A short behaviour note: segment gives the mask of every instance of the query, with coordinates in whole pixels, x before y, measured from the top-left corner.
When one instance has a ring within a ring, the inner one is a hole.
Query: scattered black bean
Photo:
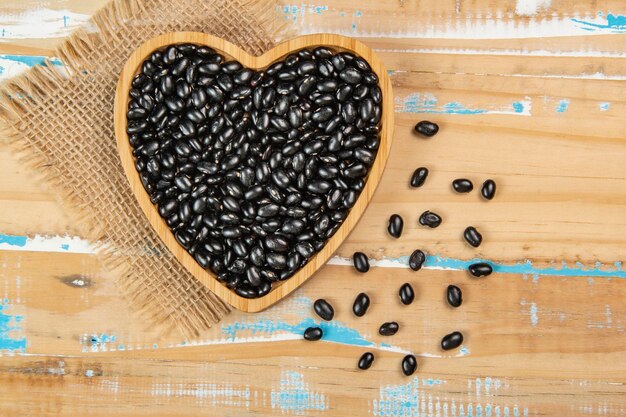
[[[415,129],[416,132],[422,135],[427,137],[431,137],[438,133],[439,127],[437,124],[429,121],[420,121],[420,122],[416,124]]]
[[[331,304],[324,299],[319,299],[314,302],[314,309],[317,315],[323,319],[327,321],[331,321],[334,316],[334,310]]]
[[[453,307],[459,307],[462,303],[462,292],[460,288],[454,285],[449,285],[447,288],[446,297],[449,304]]]
[[[323,330],[319,327],[310,327],[305,330],[304,335],[304,339],[310,341],[316,341],[321,339],[323,335]]]
[[[441,217],[437,214],[433,212],[428,211],[424,211],[420,216],[419,219],[419,223],[424,226],[427,226],[431,228],[435,228],[439,226],[440,225],[442,221]]]
[[[396,334],[399,329],[399,324],[396,322],[385,322],[380,326],[379,330],[379,334],[383,336],[391,336]]]
[[[405,283],[400,287],[399,291],[399,295],[401,302],[405,305],[409,305],[414,301],[415,295],[414,291],[412,287],[409,283]]]
[[[470,245],[476,248],[480,246],[482,242],[482,236],[475,227],[471,226],[470,226],[465,229],[464,234],[465,235],[463,235],[466,242]]]
[[[454,191],[458,193],[468,193],[472,191],[473,189],[473,185],[471,181],[467,179],[462,178],[460,179],[455,179],[452,183]]]
[[[374,360],[374,356],[373,353],[369,352],[365,352],[360,358],[358,362],[358,368],[362,370],[366,370],[370,368],[372,365]]]
[[[416,271],[420,270],[422,266],[426,259],[426,255],[423,251],[418,249],[414,251],[411,255],[409,259],[409,266],[412,270]]]
[[[401,216],[397,214],[393,214],[390,218],[389,220],[388,227],[388,231],[391,236],[395,238],[399,238],[401,236],[403,228],[403,220]]]
[[[411,178],[410,185],[415,188],[421,187],[425,182],[429,173],[428,169],[424,167],[420,167],[415,170]]]
[[[487,263],[475,263],[470,265],[468,269],[471,274],[475,277],[484,277],[490,275],[493,271],[493,269],[491,265]]]
[[[402,363],[402,370],[404,374],[404,375],[409,376],[413,374],[416,370],[417,368],[417,363],[416,358],[413,354],[408,354],[403,358]]]
[[[380,144],[379,124],[382,111],[382,93],[376,76],[364,60],[349,53],[322,48],[299,51],[261,71],[245,68],[237,61],[228,61],[212,49],[191,44],[168,46],[151,54],[143,63],[139,73],[132,81],[127,112],[127,130],[140,177],[150,198],[178,241],[202,267],[213,272],[219,280],[242,297],[251,298],[262,297],[270,291],[273,282],[289,278],[313,256],[340,227],[360,195]],[[355,265],[360,272],[369,269],[367,256],[355,257]]]
[[[360,252],[355,252],[353,256],[353,262],[355,269],[359,272],[363,273],[368,272],[370,267],[368,258],[367,257],[364,253]]]
[[[481,194],[485,200],[491,200],[494,198],[496,191],[496,184],[493,180],[489,179],[483,183],[483,184],[481,188]]]
[[[463,336],[461,332],[455,331],[455,332],[448,334],[442,338],[441,343],[441,348],[444,350],[449,350],[454,349],[460,346],[463,342]]]
[[[354,315],[358,317],[362,317],[367,311],[369,307],[370,303],[369,296],[365,293],[360,293],[356,298],[353,305],[353,311]]]

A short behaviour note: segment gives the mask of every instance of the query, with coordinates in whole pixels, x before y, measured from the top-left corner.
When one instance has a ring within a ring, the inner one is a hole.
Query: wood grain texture
[[[394,122],[394,104],[392,87],[384,65],[371,49],[355,39],[329,34],[309,35],[295,38],[280,44],[258,57],[250,55],[234,44],[208,34],[189,32],[176,32],[162,35],[147,41],[136,49],[129,58],[120,75],[115,96],[115,130],[120,159],[131,188],[147,218],[159,237],[186,269],[218,296],[240,311],[258,312],[281,300],[301,285],[323,266],[355,227],[371,199],[382,176],[392,143]],[[275,284],[267,295],[253,299],[243,298],[218,281],[214,275],[200,266],[196,261],[179,243],[145,190],[135,166],[135,160],[126,130],[129,93],[133,79],[139,73],[142,64],[155,50],[164,50],[168,45],[187,43],[209,46],[229,60],[236,60],[247,68],[264,69],[297,50],[326,46],[341,52],[351,52],[365,59],[378,77],[382,93],[382,114],[380,124],[380,143],[375,160],[370,168],[365,185],[354,205],[340,227],[321,250],[317,253],[289,279]]]
[[[530,16],[516,14],[517,1],[483,0],[362,1],[337,0],[332,2],[283,2],[281,19],[290,20],[300,33],[324,31],[353,35],[375,50],[389,70],[396,100],[394,145],[380,185],[357,227],[338,251],[344,257],[359,249],[376,258],[405,256],[418,246],[431,255],[463,260],[479,257],[512,265],[533,263],[528,273],[497,273],[484,280],[472,280],[461,271],[373,267],[367,275],[358,275],[349,267],[330,265],[280,303],[256,315],[236,312],[195,341],[183,341],[174,333],[162,336],[134,317],[129,302],[121,298],[113,283],[90,254],[0,251],[0,319],[9,318],[11,330],[0,330],[0,345],[25,343],[25,352],[3,349],[0,365],[0,416],[120,415],[311,416],[626,416],[626,282],[615,263],[624,262],[625,239],[626,142],[624,138],[626,43],[618,28],[574,32],[575,19],[606,24],[606,14],[624,15],[622,2],[555,1]],[[0,234],[78,233],[50,192],[4,148],[0,152]],[[299,339],[299,328],[313,318],[311,303],[321,296],[335,304],[338,327],[328,332],[329,341],[310,345]],[[474,193],[463,197],[450,192],[450,181],[463,175],[477,183],[493,177],[499,185],[497,198],[487,204]],[[12,2],[12,10],[29,10],[39,7],[79,11],[98,2],[51,0],[35,3]],[[0,43],[2,53],[25,53],[55,40],[23,39]],[[425,117],[441,124],[441,132],[427,142],[412,135],[411,126]],[[371,313],[358,320],[350,316],[350,304],[359,291],[368,291],[373,301]],[[464,351],[442,352],[437,348],[441,335],[460,329],[465,335]],[[425,209],[441,212],[445,222],[436,231],[417,228],[417,216]],[[469,223],[481,228],[486,242],[477,250],[470,250],[459,237]],[[395,240],[385,235],[386,218],[396,211],[406,218],[403,239]],[[450,282],[464,289],[463,307],[452,311],[444,302],[443,291]],[[416,378],[403,378],[398,367],[405,350],[419,354]],[[417,166],[428,166],[432,172],[422,190],[410,190],[407,181]],[[404,308],[397,300],[397,288],[409,281],[418,293],[414,304]],[[380,322],[397,319],[403,328],[396,336],[384,340],[376,334]],[[356,372],[356,360],[367,349],[378,358],[368,373]],[[560,270],[564,262],[577,276],[538,274],[541,266]],[[446,113],[450,102],[485,113],[465,114]],[[514,102],[530,103],[530,116],[514,114]],[[486,39],[487,23],[499,29]],[[561,100],[570,101],[561,113]]]

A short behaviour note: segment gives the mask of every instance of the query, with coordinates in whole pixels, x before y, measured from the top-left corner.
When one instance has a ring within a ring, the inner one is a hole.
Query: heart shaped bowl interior
[[[193,32],[174,32],[158,36],[146,42],[134,51],[121,72],[116,91],[114,115],[115,130],[120,159],[131,188],[140,206],[159,237],[172,253],[193,276],[224,300],[237,309],[248,312],[258,312],[279,301],[301,285],[323,266],[353,229],[370,201],[381,178],[391,146],[394,122],[394,104],[391,84],[385,68],[380,60],[371,49],[355,39],[331,34],[316,34],[298,37],[280,44],[265,54],[256,57],[248,54],[240,48],[220,38],[208,34]],[[298,50],[325,46],[337,51],[352,52],[366,60],[379,78],[379,85],[382,91],[382,111],[380,137],[380,144],[375,161],[370,169],[366,184],[356,202],[341,226],[320,251],[312,256],[309,261],[291,277],[285,281],[273,283],[272,290],[263,297],[252,299],[243,298],[218,281],[212,273],[202,268],[195,260],[177,241],[143,187],[139,174],[135,167],[135,162],[127,132],[127,113],[131,83],[134,77],[141,69],[142,62],[154,51],[161,50],[170,45],[182,43],[190,43],[209,46],[224,56],[226,60],[236,60],[248,68],[260,70]]]

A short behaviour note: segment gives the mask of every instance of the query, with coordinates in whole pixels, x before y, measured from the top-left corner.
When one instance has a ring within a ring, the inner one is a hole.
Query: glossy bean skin
[[[462,290],[458,287],[454,285],[448,285],[446,292],[446,299],[449,305],[456,308],[461,306],[463,300],[462,297]]]
[[[467,179],[463,178],[459,178],[461,179],[455,179],[452,183],[453,188],[455,192],[460,193],[468,193],[472,191],[473,189],[473,185],[471,181]]]
[[[416,250],[410,255],[409,260],[409,266],[411,270],[417,271],[421,269],[423,265],[426,260],[426,256],[424,252],[420,249]]]
[[[353,264],[355,268],[358,272],[363,273],[368,272],[370,267],[368,258],[367,257],[364,253],[360,252],[355,252],[353,256]]]
[[[249,69],[209,48],[191,44],[167,46],[149,55],[132,82],[127,113],[127,131],[140,178],[147,193],[180,245],[190,253],[201,267],[216,275],[218,280],[243,298],[263,297],[271,291],[273,283],[290,278],[318,252],[342,225],[363,189],[378,150],[382,96],[377,77],[364,60],[351,54],[327,48],[298,51],[262,70]],[[369,270],[369,261],[359,257],[359,270]],[[318,306],[319,313],[332,320],[332,313]]]
[[[399,238],[402,234],[404,221],[401,216],[397,214],[394,214],[390,217],[387,230],[390,235],[395,238]]]
[[[494,180],[488,179],[483,184],[481,188],[481,193],[482,197],[486,200],[491,200],[495,197],[496,189],[496,184]]]
[[[415,295],[414,291],[412,287],[409,283],[405,283],[400,287],[399,291],[399,295],[401,302],[405,305],[409,305],[413,303],[415,296]]]
[[[321,328],[317,327],[308,327],[304,332],[304,339],[308,341],[316,341],[320,340],[323,336],[323,332]]]
[[[437,134],[439,130],[439,126],[435,123],[428,121],[421,121],[416,124],[414,129],[416,133],[426,137],[431,137]]]
[[[392,336],[396,334],[398,332],[399,328],[399,324],[396,322],[391,321],[393,322],[386,322],[381,325],[379,329],[379,334],[382,336]]]
[[[370,305],[370,300],[369,296],[365,293],[360,293],[356,298],[353,304],[353,311],[354,315],[358,317],[362,317],[367,311]]]
[[[428,211],[425,211],[420,215],[419,220],[419,224],[431,228],[436,228],[441,224],[442,220],[442,218],[436,213]]]
[[[463,342],[463,336],[461,332],[456,331],[451,333],[444,336],[441,341],[441,348],[444,350],[449,350],[454,349],[460,346]]]
[[[324,299],[319,299],[314,302],[314,309],[317,315],[321,318],[326,321],[331,321],[334,316],[334,310],[331,304]]]
[[[417,364],[416,357],[411,354],[407,354],[403,359],[401,364],[402,366],[402,371],[405,376],[410,376],[415,372],[417,368]]]
[[[429,172],[429,170],[425,167],[420,167],[415,170],[411,177],[410,184],[410,186],[414,188],[418,188],[423,186],[428,176]]]
[[[483,240],[482,234],[474,227],[473,226],[469,226],[464,230],[464,234],[463,235],[466,242],[471,246],[475,248],[479,247],[481,244]]]
[[[369,352],[365,352],[359,359],[357,367],[362,370],[365,370],[369,369],[372,365],[375,359],[373,353]]]
[[[468,268],[468,270],[472,276],[480,278],[481,277],[485,277],[490,275],[493,271],[493,269],[491,265],[487,263],[481,262],[482,263],[477,263],[471,264]]]

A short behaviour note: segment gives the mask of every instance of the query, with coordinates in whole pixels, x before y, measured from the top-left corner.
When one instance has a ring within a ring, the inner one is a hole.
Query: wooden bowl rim
[[[234,44],[212,35],[198,32],[172,32],[157,36],[145,42],[134,51],[127,61],[120,75],[116,91],[114,109],[114,120],[116,140],[121,162],[130,186],[141,208],[158,236],[173,254],[193,276],[230,305],[245,312],[258,312],[279,301],[300,286],[322,267],[338,248],[357,224],[374,193],[379,183],[388,158],[392,140],[394,121],[394,103],[391,83],[384,66],[373,50],[356,39],[332,34],[315,34],[300,36],[282,43],[260,56],[252,56]],[[134,159],[126,131],[127,123],[126,115],[132,79],[139,70],[142,63],[152,52],[172,44],[190,43],[204,45],[214,49],[229,59],[235,59],[247,67],[255,69],[262,69],[283,58],[290,53],[301,49],[322,46],[352,52],[366,60],[379,78],[379,84],[383,95],[380,139],[381,139],[375,162],[370,169],[366,183],[356,202],[341,226],[321,250],[310,259],[307,264],[286,281],[275,283],[271,291],[263,297],[252,299],[243,298],[218,281],[214,275],[202,268],[196,261],[177,241],[143,187],[139,175],[134,166]]]

